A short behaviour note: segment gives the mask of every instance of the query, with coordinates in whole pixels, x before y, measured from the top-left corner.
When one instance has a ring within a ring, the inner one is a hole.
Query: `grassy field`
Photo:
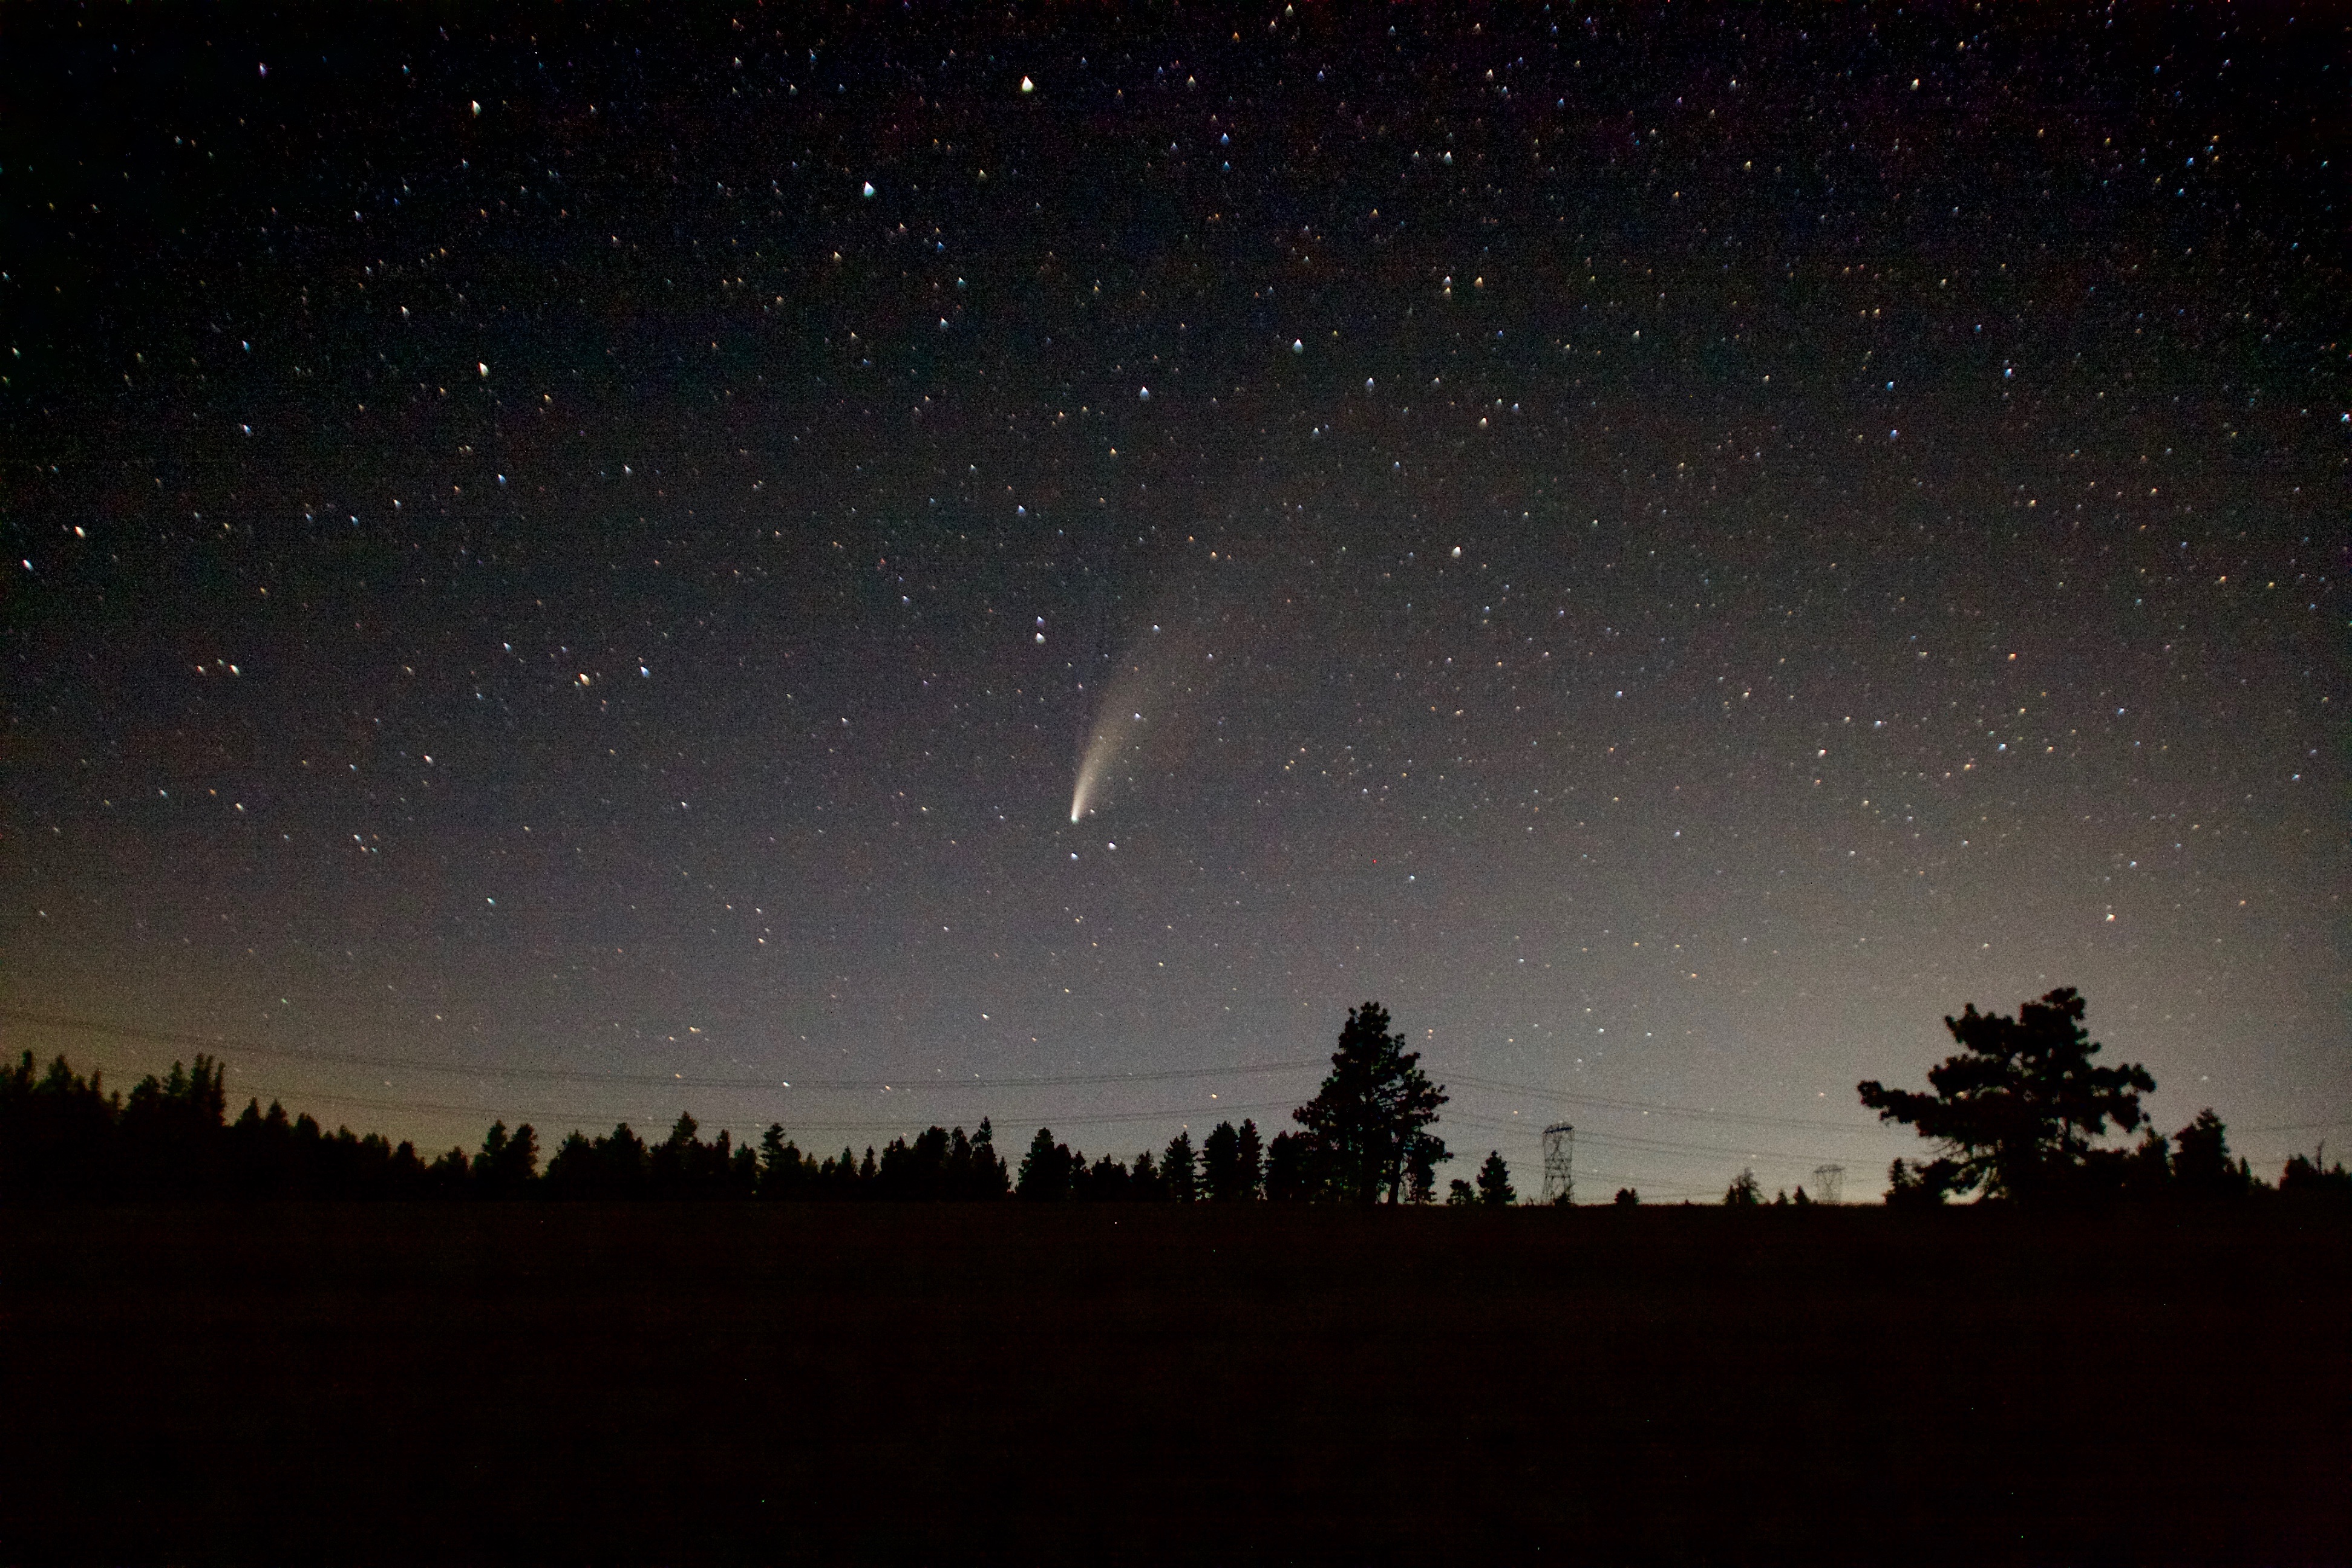
[[[1689,1209],[1358,1212],[1005,1205],[984,1208],[788,1205],[106,1207],[0,1211],[0,1301],[10,1342],[0,1400],[0,1559],[841,1561],[1443,1560],[1506,1552],[1568,1561],[2352,1562],[2352,1227],[2280,1214],[2025,1222],[1999,1213]]]

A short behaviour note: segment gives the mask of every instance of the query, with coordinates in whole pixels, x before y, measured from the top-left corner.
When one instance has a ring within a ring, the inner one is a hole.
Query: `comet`
[[[1076,780],[1069,815],[1070,823],[1076,824],[1094,807],[1097,797],[1105,793],[1118,762],[1139,741],[1144,720],[1141,711],[1124,712],[1113,710],[1098,716],[1091,730]]]
[[[1156,624],[1103,686],[1098,707],[1081,752],[1068,816],[1073,825],[1105,805],[1116,785],[1130,781],[1148,747],[1176,740],[1167,721],[1183,695],[1197,689],[1199,681],[1186,653],[1192,640],[1178,633],[1163,637]],[[1205,655],[1200,660],[1209,670],[1217,668]]]

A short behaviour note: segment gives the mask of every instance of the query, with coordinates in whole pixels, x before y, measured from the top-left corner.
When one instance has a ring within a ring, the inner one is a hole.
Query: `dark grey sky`
[[[392,7],[270,24],[99,13],[18,29],[1,148],[6,789],[0,795],[0,1005],[223,1043],[233,1090],[444,1147],[488,1123],[785,1126],[819,1149],[959,1121],[1124,1154],[1229,1115],[1286,1126],[1353,1002],[1381,999],[1455,1096],[1441,1130],[1465,1155],[1499,1146],[1531,1186],[1541,1123],[1574,1121],[1585,1195],[1713,1196],[1748,1163],[1771,1190],[1837,1161],[1861,1197],[1907,1145],[1857,1108],[1855,1079],[1919,1082],[1951,1013],[2079,986],[2109,1055],[2149,1065],[2160,1128],[2213,1104],[2265,1173],[2352,1117],[2344,941],[2347,359],[2338,21],[2267,12],[1909,12],[1864,5],[1655,15],[1599,10],[893,17],[768,6],[685,20],[543,9],[442,25]],[[0,1041],[135,1075],[176,1047],[16,1018]]]

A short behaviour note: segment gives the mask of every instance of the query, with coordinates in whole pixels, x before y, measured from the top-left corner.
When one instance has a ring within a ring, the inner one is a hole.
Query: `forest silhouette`
[[[1039,1127],[1015,1165],[998,1151],[992,1122],[928,1130],[863,1152],[804,1152],[780,1122],[739,1143],[726,1129],[709,1141],[690,1113],[652,1142],[624,1121],[600,1136],[572,1131],[544,1160],[534,1127],[494,1122],[472,1154],[456,1146],[427,1158],[414,1147],[252,1100],[231,1121],[220,1060],[204,1054],[116,1093],[58,1057],[41,1068],[29,1049],[0,1075],[0,1200],[246,1198],[987,1203],[1434,1203],[1434,1167],[1452,1157],[1433,1131],[1446,1094],[1430,1082],[1377,1002],[1351,1009],[1319,1093],[1292,1114],[1299,1128],[1265,1137],[1253,1121],[1218,1122],[1196,1147],[1189,1129],[1129,1158],[1087,1155]],[[2006,1016],[1967,1010],[1945,1024],[1964,1050],[1930,1070],[1931,1095],[1860,1084],[1863,1103],[1937,1142],[1938,1158],[1893,1163],[1886,1202],[1896,1208],[1932,1207],[1972,1192],[2006,1203],[2315,1201],[2352,1204],[2352,1172],[2315,1152],[2289,1158],[2273,1186],[2230,1153],[2225,1125],[2210,1108],[2168,1138],[2147,1126],[2138,1099],[2155,1081],[2140,1066],[2094,1067],[2080,994],[2063,987]],[[1446,1204],[1505,1207],[1518,1201],[1499,1151],[1470,1180],[1452,1180]],[[1742,1171],[1722,1200],[1729,1207],[1765,1206],[1752,1173]],[[2108,1121],[2143,1136],[2130,1148],[2095,1143]]]

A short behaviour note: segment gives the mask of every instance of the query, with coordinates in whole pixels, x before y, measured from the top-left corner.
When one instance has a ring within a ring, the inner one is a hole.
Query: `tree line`
[[[125,1096],[58,1058],[41,1070],[29,1051],[0,1077],[0,1197],[520,1198],[614,1200],[700,1198],[815,1201],[1242,1202],[1433,1203],[1436,1167],[1451,1156],[1432,1128],[1447,1096],[1428,1079],[1378,1003],[1351,1009],[1327,1079],[1314,1100],[1293,1113],[1299,1129],[1265,1139],[1253,1121],[1218,1122],[1195,1147],[1189,1129],[1130,1159],[1087,1156],[1039,1128],[1015,1167],[997,1149],[990,1120],[974,1131],[935,1126],[912,1138],[821,1156],[802,1151],[780,1122],[740,1144],[727,1130],[706,1141],[695,1118],[682,1114],[658,1142],[621,1123],[602,1136],[572,1131],[544,1159],[535,1128],[495,1122],[474,1154],[458,1146],[427,1158],[411,1143],[336,1129],[255,1100],[230,1121],[221,1063],[207,1055],[142,1079]],[[1506,1163],[1492,1152],[1475,1184],[1453,1181],[1446,1203],[1513,1203]]]
[[[1265,1138],[1253,1121],[1221,1121],[1195,1146],[1189,1129],[1129,1158],[1086,1155],[1040,1127],[1015,1165],[998,1152],[988,1119],[974,1131],[937,1127],[863,1152],[804,1153],[779,1123],[739,1144],[726,1130],[708,1141],[690,1114],[653,1142],[623,1122],[604,1135],[571,1131],[545,1159],[532,1126],[493,1123],[474,1154],[457,1146],[428,1158],[415,1148],[251,1101],[230,1121],[221,1063],[206,1055],[115,1093],[58,1058],[41,1069],[29,1050],[0,1075],[0,1198],[671,1199],[945,1202],[1314,1202],[1507,1205],[1517,1202],[1506,1161],[1493,1151],[1472,1180],[1452,1179],[1441,1201],[1435,1173],[1452,1155],[1433,1130],[1447,1094],[1430,1081],[1377,1002],[1351,1008],[1318,1094],[1291,1114],[1297,1128]],[[2095,1200],[2316,1198],[2352,1205],[2352,1172],[2315,1152],[2289,1158],[2274,1187],[2230,1152],[2225,1126],[2210,1108],[2168,1139],[2147,1125],[2139,1097],[2156,1087],[2144,1067],[2097,1065],[2080,994],[2063,987],[2007,1016],[1966,1010],[1945,1024],[1963,1050],[1929,1071],[1930,1094],[1859,1084],[1862,1103],[1935,1142],[1934,1158],[1893,1163],[1887,1203],[1900,1208],[1935,1207],[1957,1196],[2036,1206]],[[1734,1207],[1765,1206],[1760,1183],[1744,1170],[1722,1200]],[[2130,1147],[2098,1142],[2110,1126],[2143,1136]],[[1614,1202],[1640,1202],[1629,1187]]]

